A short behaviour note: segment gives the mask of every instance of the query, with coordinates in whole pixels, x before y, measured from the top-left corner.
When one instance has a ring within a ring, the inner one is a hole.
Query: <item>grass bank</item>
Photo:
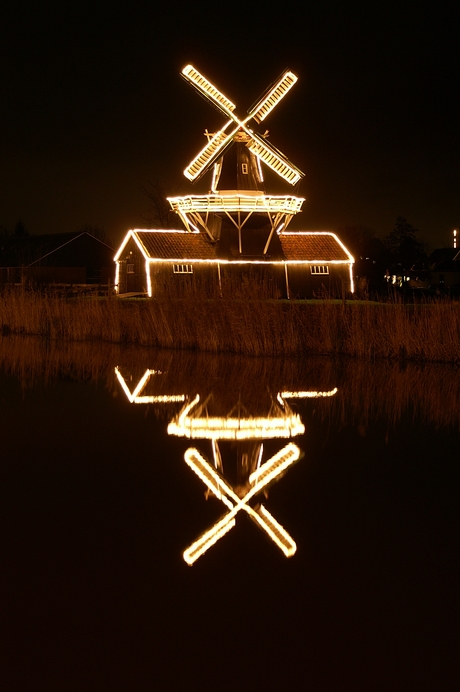
[[[164,348],[193,349],[212,352],[230,352],[256,356],[288,354],[343,355],[369,359],[384,358],[440,362],[460,362],[460,302],[442,302],[407,305],[400,302],[378,303],[351,301],[310,301],[242,300],[186,298],[179,300],[168,298],[155,300],[81,299],[68,300],[35,293],[11,292],[0,294],[0,330],[3,335],[16,334],[36,335],[52,340],[79,341],[95,341],[119,344],[132,344]]]

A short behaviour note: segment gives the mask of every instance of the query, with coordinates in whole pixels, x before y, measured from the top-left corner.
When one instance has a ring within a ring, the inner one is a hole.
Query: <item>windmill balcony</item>
[[[229,190],[205,195],[193,195],[182,197],[167,198],[173,211],[185,213],[192,212],[245,212],[282,213],[292,215],[300,212],[304,199],[296,196],[278,196],[266,195],[262,192],[249,190],[243,192],[236,190]]]

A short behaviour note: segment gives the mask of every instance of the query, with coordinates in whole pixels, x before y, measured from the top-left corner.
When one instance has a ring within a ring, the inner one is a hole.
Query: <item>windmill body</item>
[[[210,190],[207,195],[193,195],[169,199],[172,208],[179,216],[188,230],[198,229],[206,233],[211,241],[218,241],[221,236],[222,226],[236,229],[239,255],[253,255],[255,229],[265,228],[265,232],[259,232],[258,255],[268,255],[276,231],[287,228],[293,216],[301,210],[303,199],[293,195],[266,195],[262,166],[267,166],[289,184],[296,185],[303,176],[302,172],[267,140],[268,130],[260,135],[254,128],[261,124],[295,84],[298,78],[290,71],[286,71],[242,117],[238,117],[234,103],[192,66],[188,65],[182,72],[184,79],[215,108],[220,112],[225,119],[220,130],[213,133],[205,132],[207,143],[183,172],[191,182],[195,182],[212,170]]]

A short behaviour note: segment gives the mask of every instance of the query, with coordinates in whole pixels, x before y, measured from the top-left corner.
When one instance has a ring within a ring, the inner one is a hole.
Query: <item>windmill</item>
[[[285,181],[295,186],[304,174],[267,140],[267,130],[263,135],[255,132],[253,127],[262,123],[296,83],[297,77],[287,69],[264,93],[242,118],[236,114],[236,105],[203,75],[191,65],[187,65],[182,72],[183,78],[203,97],[227,119],[216,133],[205,132],[208,142],[183,172],[185,177],[192,182],[196,182],[209,171],[213,170],[211,186],[208,195],[191,195],[184,197],[168,198],[172,208],[181,218],[188,231],[204,230],[212,242],[220,239],[222,219],[227,218],[238,231],[239,254],[243,254],[242,230],[254,215],[261,216],[269,223],[269,236],[261,254],[266,255],[274,232],[286,229],[293,216],[301,210],[304,199],[293,195],[265,195],[262,164],[266,165]],[[226,172],[226,161],[233,146],[236,154],[234,183],[226,189],[220,189],[221,178]]]

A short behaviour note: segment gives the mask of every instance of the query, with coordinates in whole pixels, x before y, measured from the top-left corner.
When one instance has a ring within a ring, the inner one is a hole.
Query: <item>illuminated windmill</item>
[[[269,226],[269,235],[261,254],[266,255],[274,233],[286,228],[294,215],[301,210],[303,199],[292,195],[272,196],[265,194],[261,163],[265,164],[291,185],[295,185],[305,175],[266,139],[268,131],[261,135],[254,131],[253,125],[261,124],[295,84],[298,78],[288,70],[269,88],[243,118],[236,115],[236,105],[192,66],[188,65],[182,72],[182,76],[189,83],[227,119],[218,132],[212,134],[205,132],[208,142],[185,170],[184,174],[191,182],[195,182],[212,169],[213,173],[210,192],[206,195],[195,195],[184,197],[168,198],[172,208],[178,214],[189,231],[204,230],[212,241],[219,240],[223,218],[228,218],[238,232],[239,253],[243,253],[242,228],[253,225],[254,219],[263,217],[263,222]],[[234,184],[229,189],[219,190],[222,173],[226,171],[230,148],[235,155]]]
[[[189,368],[179,368],[179,372],[187,372],[187,378],[179,382],[173,367],[168,378],[168,370],[162,368],[148,369],[138,378],[123,376],[119,368],[115,368],[115,375],[129,402],[133,404],[160,404],[170,410],[176,409],[168,425],[168,434],[200,442],[208,447],[207,456],[194,447],[189,447],[184,454],[185,461],[206,486],[206,497],[213,496],[223,503],[228,510],[224,517],[219,519],[183,552],[184,560],[191,565],[232,528],[240,511],[248,515],[270,538],[287,558],[296,553],[296,544],[284,527],[272,516],[262,501],[269,487],[280,479],[289,468],[302,457],[302,452],[291,440],[306,432],[300,416],[288,404],[289,399],[329,398],[336,396],[337,388],[321,390],[291,390],[274,388],[272,395],[267,384],[260,386],[260,379],[242,378],[233,392],[219,390],[203,382],[202,369],[198,369],[196,382],[190,375]],[[279,449],[278,441],[284,439],[290,441]],[[204,395],[195,394],[197,389],[204,390]]]

